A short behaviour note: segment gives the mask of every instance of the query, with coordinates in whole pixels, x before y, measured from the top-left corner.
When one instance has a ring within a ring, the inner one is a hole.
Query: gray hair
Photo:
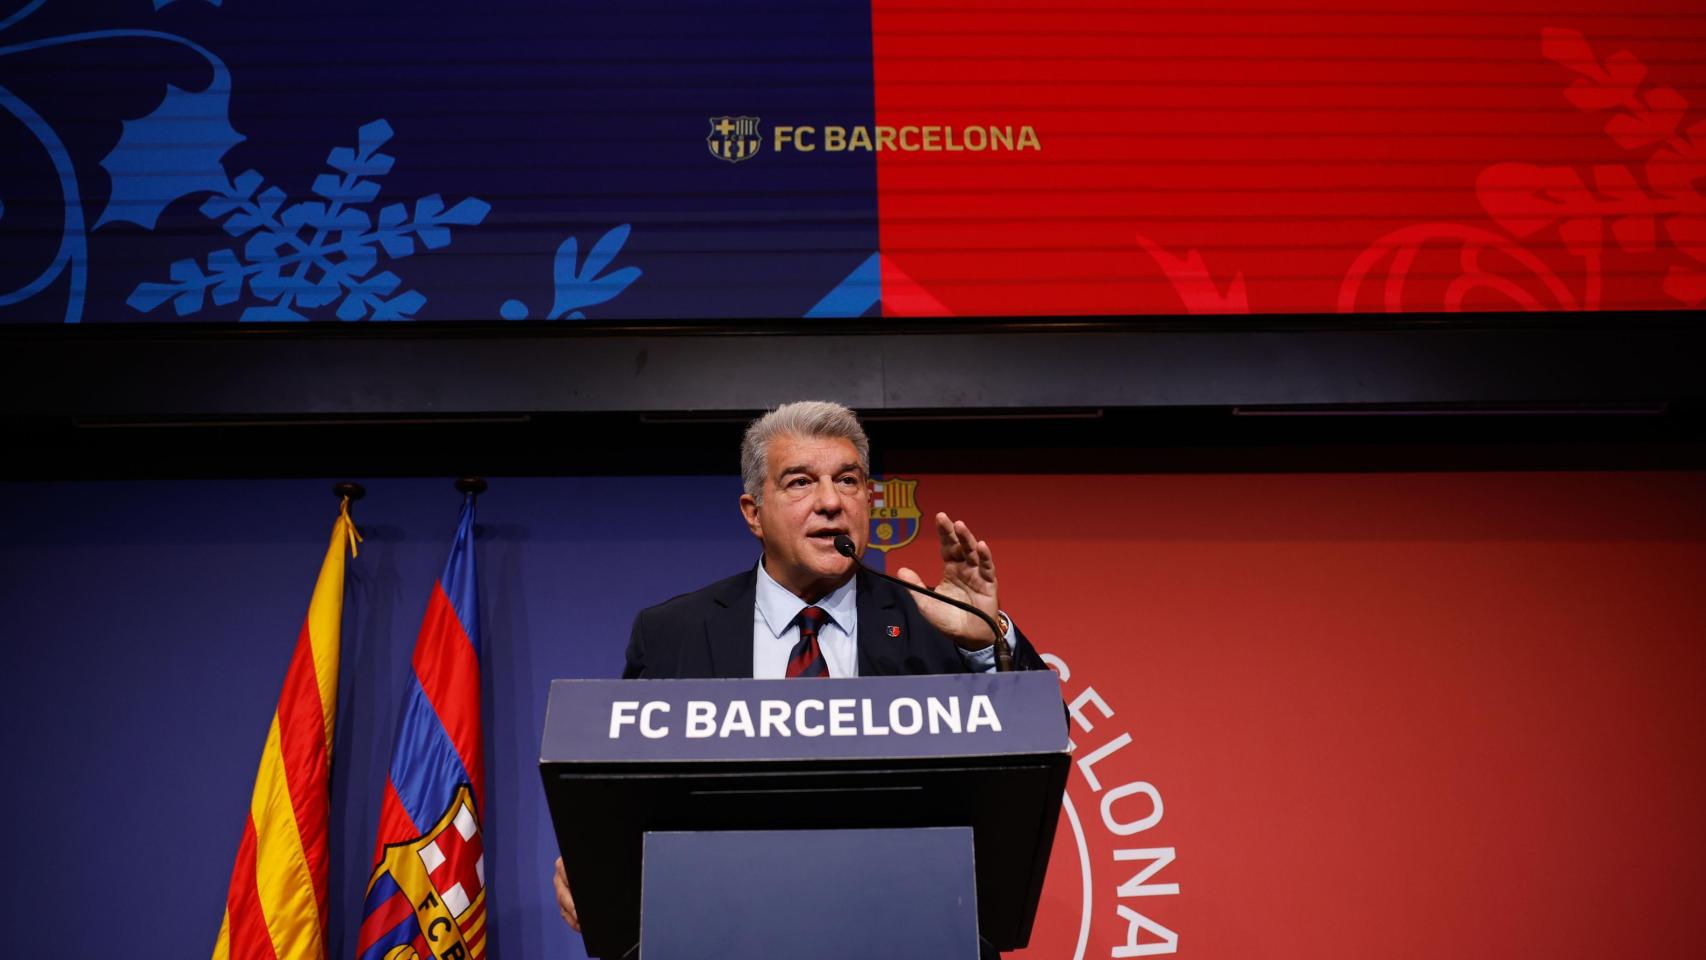
[[[839,438],[849,440],[855,447],[861,469],[868,475],[870,471],[869,441],[854,411],[838,403],[823,401],[797,401],[780,405],[750,423],[741,443],[741,467],[744,491],[761,504],[766,476],[768,448],[772,439],[784,435],[812,438]]]

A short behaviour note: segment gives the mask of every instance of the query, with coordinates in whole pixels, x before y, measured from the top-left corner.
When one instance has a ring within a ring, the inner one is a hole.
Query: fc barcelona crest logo
[[[431,828],[414,840],[388,845],[369,882],[366,906],[367,915],[359,935],[358,957],[396,960],[483,960],[487,952],[483,841],[472,793],[466,783],[459,785],[446,810]]]
[[[921,514],[917,507],[915,493],[918,480],[891,479],[885,480],[873,478],[870,482],[870,547],[884,552],[907,545],[916,537]]]
[[[744,160],[756,155],[763,141],[759,133],[759,118],[750,116],[723,116],[709,118],[711,131],[706,140],[709,151],[714,157],[733,163]]]

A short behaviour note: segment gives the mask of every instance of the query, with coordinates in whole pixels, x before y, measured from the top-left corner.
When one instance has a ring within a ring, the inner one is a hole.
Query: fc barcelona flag
[[[483,849],[479,815],[483,809],[483,758],[480,718],[480,651],[473,532],[476,500],[471,492],[465,499],[455,539],[442,574],[433,587],[413,655],[413,669],[404,694],[378,825],[373,870],[369,880],[356,954],[359,960],[471,960],[485,956],[487,939]]]

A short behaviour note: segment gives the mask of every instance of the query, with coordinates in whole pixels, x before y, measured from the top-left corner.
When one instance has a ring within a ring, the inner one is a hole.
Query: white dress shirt
[[[760,559],[758,563],[753,633],[753,677],[758,678],[785,678],[788,659],[799,639],[797,616],[808,605],[769,575]],[[856,576],[814,604],[829,614],[830,620],[819,631],[819,647],[831,677],[849,677],[858,676]],[[957,649],[970,671],[989,672],[995,668],[994,644],[978,650]],[[1017,643],[1010,616],[1006,638],[1010,647]]]

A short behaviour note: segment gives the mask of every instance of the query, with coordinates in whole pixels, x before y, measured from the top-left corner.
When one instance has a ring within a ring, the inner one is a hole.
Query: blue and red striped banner
[[[400,945],[411,944],[421,956],[442,955],[456,943],[470,960],[485,956],[486,924],[483,843],[479,817],[484,808],[483,761],[480,716],[480,650],[473,532],[475,508],[472,494],[465,501],[449,558],[431,593],[416,644],[399,719],[377,828],[373,870],[368,885],[356,954],[360,960],[378,960]]]

